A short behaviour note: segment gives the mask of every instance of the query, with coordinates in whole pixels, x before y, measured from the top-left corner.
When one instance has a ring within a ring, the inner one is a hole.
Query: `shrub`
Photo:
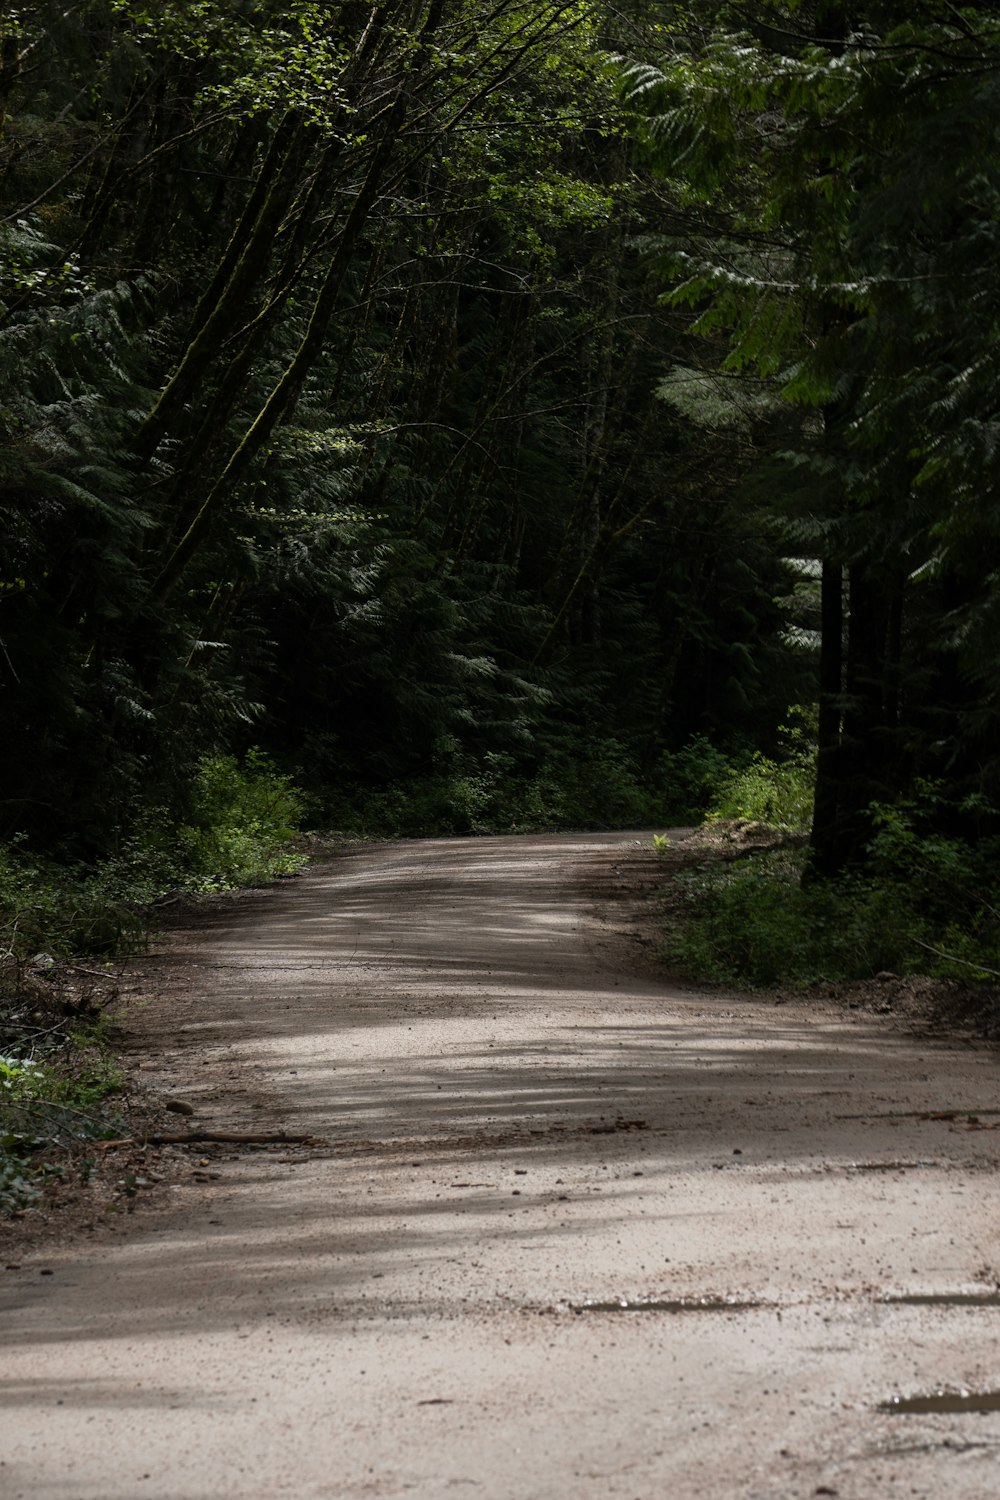
[[[301,869],[305,860],[289,847],[300,824],[304,800],[289,777],[279,773],[267,756],[257,749],[248,752],[242,764],[233,756],[206,757],[200,764],[195,784],[191,819],[178,829],[177,840],[182,866],[194,877],[190,883],[202,890],[215,890],[262,883]]]
[[[873,877],[886,885],[903,885],[930,932],[915,940],[925,944],[931,968],[942,977],[992,979],[1000,978],[1000,840],[995,831],[1000,824],[1000,811],[978,795],[956,801],[944,797],[937,783],[920,782],[913,797],[893,805],[877,804],[871,810],[876,829],[869,851]]]
[[[811,824],[815,775],[814,759],[810,754],[800,754],[779,762],[757,753],[745,768],[731,773],[718,790],[709,812],[711,820],[737,820],[760,824],[784,832],[807,832]]]
[[[663,753],[658,764],[659,812],[662,819],[681,822],[734,820],[761,824],[785,832],[803,832],[810,827],[815,779],[816,734],[815,713],[811,707],[794,706],[788,710],[788,723],[779,729],[784,754],[778,759],[745,748],[725,751],[703,735],[694,736],[678,750]]]
[[[731,865],[717,864],[677,876],[666,939],[668,961],[694,976],[752,985],[862,979],[886,970],[901,974],[920,972],[941,978],[996,983],[1000,971],[1000,812],[979,798],[948,802],[935,785],[922,784],[912,799],[871,809],[875,830],[863,871],[831,880],[802,882],[806,851],[786,849],[757,854]]]
[[[713,805],[721,787],[737,772],[736,762],[704,736],[695,736],[677,751],[663,752],[658,763],[657,774],[662,814],[666,820],[681,823],[700,821]]]
[[[7,846],[0,846],[0,972],[10,978],[26,960],[40,952],[53,956],[121,951],[139,942],[145,926],[134,904],[104,886],[102,867],[92,873],[77,865],[67,867],[32,856],[17,839]]]
[[[712,820],[733,820],[759,824],[782,832],[805,833],[811,826],[816,773],[816,728],[812,710],[797,706],[789,709],[789,723],[779,730],[786,754],[779,760],[757,752],[743,765],[731,768],[718,784],[707,813]]]
[[[913,935],[924,928],[903,887],[853,879],[802,886],[805,851],[784,849],[763,853],[733,865],[718,865],[678,876],[674,910],[670,913],[664,950],[667,961],[687,974],[717,981],[758,986],[861,979],[885,969],[903,973],[924,967]]]
[[[0,975],[16,976],[20,966],[39,952],[58,958],[69,954],[118,953],[132,950],[145,939],[147,907],[159,896],[176,889],[207,891],[263,882],[300,869],[305,859],[290,848],[301,814],[303,799],[295,787],[258,751],[250,751],[241,765],[233,756],[204,759],[196,777],[189,820],[177,829],[164,810],[148,811],[118,853],[91,866],[64,865],[34,856],[19,838],[0,848]]]

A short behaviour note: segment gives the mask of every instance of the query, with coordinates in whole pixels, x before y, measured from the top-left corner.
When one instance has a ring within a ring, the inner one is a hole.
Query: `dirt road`
[[[153,999],[130,1009],[136,1055],[150,1084],[191,1102],[199,1125],[316,1133],[326,1146],[244,1152],[205,1147],[166,1209],[138,1208],[131,1234],[29,1258],[0,1282],[3,1346],[0,1493],[6,1500],[181,1500],[478,1495],[487,1500],[685,1500],[689,1497],[993,1500],[1000,1490],[1000,1268],[996,1187],[1000,1142],[996,1050],[912,1035],[889,1020],[683,992],[636,974],[608,912],[648,858],[636,835],[425,841],[365,849],[219,912],[165,943]],[[956,1410],[881,1410],[882,1403],[944,1391]]]

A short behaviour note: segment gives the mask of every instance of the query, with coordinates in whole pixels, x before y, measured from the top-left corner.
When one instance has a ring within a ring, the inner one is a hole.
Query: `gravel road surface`
[[[33,1252],[2,1278],[2,1500],[188,1500],[465,1495],[489,1500],[781,1500],[825,1494],[850,1499],[994,1500],[1000,1493],[1000,1257],[996,1184],[1000,1144],[996,1049],[927,1035],[882,1017],[685,990],[654,979],[620,929],[649,870],[649,838],[634,834],[434,840],[364,847],[317,866],[301,879],[220,907],[166,939],[127,1015],[134,1059],[148,1085],[195,1109],[179,1126],[315,1135],[322,1145],[183,1148],[179,1181],[139,1205],[125,1233]]]

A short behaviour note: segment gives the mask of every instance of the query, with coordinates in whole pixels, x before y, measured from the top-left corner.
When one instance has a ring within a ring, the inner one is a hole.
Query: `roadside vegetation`
[[[20,839],[0,849],[0,1212],[17,1212],[39,1200],[46,1184],[72,1170],[85,1179],[94,1166],[87,1143],[123,1133],[124,1125],[116,1103],[125,1079],[116,1057],[114,1024],[105,1009],[118,999],[117,977],[123,962],[142,947],[163,903],[184,895],[206,895],[262,883],[298,871],[306,860],[296,841],[303,798],[260,751],[250,751],[242,762],[231,756],[206,757],[197,769],[183,822],[171,826],[165,813],[149,814],[122,848],[89,866],[33,856]]]
[[[997,810],[974,798],[948,803],[934,783],[919,783],[913,799],[870,807],[870,838],[856,865],[831,878],[816,875],[809,838],[815,775],[813,755],[800,737],[784,760],[757,756],[723,780],[711,801],[692,853],[675,872],[669,886],[664,957],[674,970],[699,979],[749,987],[796,986],[869,980],[879,975],[923,975],[967,985],[995,987],[1000,979],[1000,838],[987,832],[976,838],[976,829],[996,826]]]

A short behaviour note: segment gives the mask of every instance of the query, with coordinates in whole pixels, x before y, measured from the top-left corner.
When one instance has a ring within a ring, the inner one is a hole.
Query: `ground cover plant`
[[[754,987],[865,981],[880,974],[915,975],[990,987],[1000,979],[1000,839],[986,830],[996,827],[996,810],[977,797],[949,803],[939,787],[925,782],[914,799],[870,808],[871,835],[863,863],[834,877],[817,874],[808,840],[809,783],[814,772],[808,749],[800,744],[785,762],[758,756],[723,782],[691,858],[674,874],[668,898],[664,959],[673,968],[699,978]],[[940,832],[945,820],[954,828],[951,836]]]
[[[72,1169],[87,1175],[87,1144],[123,1133],[124,1126],[115,1102],[125,1078],[113,1055],[110,1037],[99,1025],[61,1016],[53,1022],[51,1011],[37,1007],[45,1002],[35,993],[28,1023],[20,1028],[9,1019],[4,1023],[6,1044],[15,1050],[0,1055],[0,1213],[15,1213],[39,1201],[48,1182],[63,1179]],[[6,1009],[7,1017],[18,1017],[17,1005]]]
[[[260,751],[250,751],[245,757],[207,756],[199,764],[189,796],[185,821],[172,827],[165,814],[149,811],[120,851],[86,866],[31,855],[22,839],[0,848],[0,1211],[16,1212],[40,1198],[46,1182],[85,1162],[87,1142],[123,1132],[114,1101],[125,1079],[114,1055],[114,1035],[106,1008],[118,998],[116,974],[121,962],[144,945],[160,901],[182,894],[203,896],[275,879],[301,869],[305,856],[294,845],[303,809],[303,797]]]

